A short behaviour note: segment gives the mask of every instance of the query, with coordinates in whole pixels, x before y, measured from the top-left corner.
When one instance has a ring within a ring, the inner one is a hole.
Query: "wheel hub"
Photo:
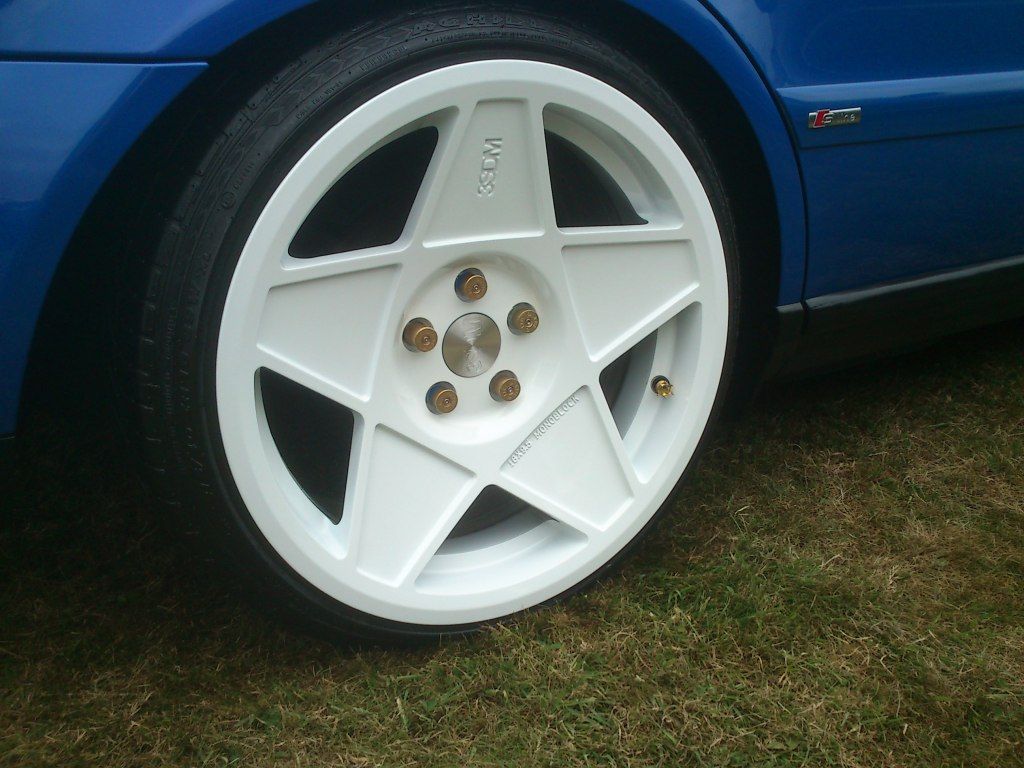
[[[474,378],[487,372],[494,365],[501,348],[501,334],[497,324],[487,315],[480,313],[471,313],[462,316],[453,322],[445,334],[442,346],[442,353],[445,363],[452,372],[463,378]]]
[[[511,250],[487,253],[468,252],[461,258],[424,267],[423,278],[409,285],[399,336],[392,343],[395,379],[410,397],[401,401],[412,408],[418,419],[429,413],[422,425],[429,430],[463,441],[469,435],[482,440],[494,439],[494,431],[521,428],[536,415],[529,405],[539,405],[552,381],[565,327],[559,322],[558,291],[549,284],[544,274],[529,264],[529,253]],[[439,409],[426,392],[442,384],[455,394],[456,407]]]

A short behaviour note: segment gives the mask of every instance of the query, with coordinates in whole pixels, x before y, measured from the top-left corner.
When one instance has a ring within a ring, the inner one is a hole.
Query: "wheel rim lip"
[[[626,95],[589,75],[564,67],[532,61],[503,59],[452,65],[400,83],[357,108],[322,136],[295,166],[270,197],[243,248],[229,288],[218,340],[216,375],[217,411],[225,453],[237,489],[261,533],[290,567],[319,590],[353,608],[384,619],[423,625],[460,625],[497,618],[557,596],[598,570],[644,527],[663,502],[696,449],[714,404],[725,356],[728,294],[724,252],[711,204],[694,169],[669,134],[654,118]],[[251,376],[239,377],[231,350],[247,338],[254,345],[259,316],[250,295],[267,255],[284,254],[295,230],[285,222],[301,224],[325,191],[356,162],[382,143],[381,125],[397,125],[395,131],[416,123],[422,116],[451,108],[444,95],[453,82],[488,90],[545,88],[547,101],[615,120],[612,128],[650,160],[662,163],[659,169],[691,221],[701,223],[693,232],[701,283],[715,294],[701,305],[701,337],[697,369],[703,372],[702,391],[697,392],[661,469],[644,484],[648,491],[638,514],[620,516],[601,547],[590,547],[520,581],[515,592],[499,596],[469,592],[459,596],[399,593],[371,579],[359,580],[356,570],[339,579],[337,563],[346,553],[309,537],[289,516],[306,501],[300,488],[279,479],[291,477],[272,445],[257,388],[250,398],[239,397],[239,391],[254,390]]]

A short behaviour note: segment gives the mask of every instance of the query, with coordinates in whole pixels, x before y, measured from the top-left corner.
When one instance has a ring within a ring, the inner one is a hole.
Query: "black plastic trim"
[[[764,369],[763,379],[770,380],[783,373],[798,352],[804,330],[807,312],[805,305],[801,302],[777,307],[775,311],[775,331],[774,344]]]
[[[988,263],[875,286],[865,289],[830,294],[778,308],[780,333],[766,378],[773,379],[823,371],[917,346],[949,334],[1024,316],[1024,259],[1023,255]],[[795,322],[803,326],[795,343],[792,334]]]

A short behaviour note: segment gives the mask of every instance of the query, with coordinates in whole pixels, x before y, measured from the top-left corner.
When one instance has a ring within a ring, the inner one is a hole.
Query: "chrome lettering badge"
[[[808,128],[815,129],[860,124],[862,117],[862,109],[858,107],[834,110],[830,109],[821,109],[808,115]]]

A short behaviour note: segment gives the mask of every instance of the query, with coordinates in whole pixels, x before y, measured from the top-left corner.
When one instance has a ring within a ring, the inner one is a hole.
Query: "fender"
[[[752,127],[765,157],[774,190],[779,218],[781,250],[778,305],[798,303],[802,298],[806,266],[806,224],[803,185],[794,143],[783,115],[773,98],[772,91],[733,34],[698,0],[623,0],[628,4],[648,15],[672,31],[706,60],[733,93]]]
[[[41,4],[32,0],[12,0],[0,6],[0,61],[0,71],[10,85],[0,106],[0,122],[5,132],[4,162],[0,166],[0,219],[5,223],[0,258],[0,303],[14,308],[18,318],[0,333],[0,361],[6,373],[0,380],[0,434],[13,430],[31,337],[48,287],[78,221],[119,160],[145,130],[206,66],[206,61],[245,36],[291,12],[312,4],[310,0],[192,0],[186,3],[146,0],[124,3],[95,0]],[[621,0],[674,32],[708,62],[732,91],[753,128],[767,162],[776,197],[782,243],[779,305],[800,301],[806,266],[804,199],[794,148],[783,118],[759,72],[734,37],[699,0]],[[65,109],[58,97],[65,94],[80,117],[61,126],[59,146],[40,146],[40,126],[26,124],[23,115],[42,113],[24,108],[41,93],[50,95],[53,116]],[[15,190],[13,185],[14,166],[34,165],[30,190]],[[87,92],[74,86],[84,76],[103,103],[90,103]],[[20,85],[29,74],[33,86]]]
[[[136,0],[130,3],[111,3],[107,0],[78,0],[74,3],[39,4],[33,0],[14,0],[0,6],[0,57],[157,61],[178,60],[204,61],[261,27],[293,11],[312,4],[310,0],[192,0],[186,3],[169,3],[164,0]],[[803,189],[794,147],[784,119],[770,89],[733,33],[699,0],[621,0],[671,30],[712,66],[736,97],[752,125],[767,162],[779,211],[782,248],[779,305],[799,301],[802,293],[806,257]]]
[[[117,163],[150,124],[205,67],[202,63],[169,63],[163,64],[0,61],[0,255],[0,305],[5,309],[0,331],[0,434],[13,432],[29,350],[47,291],[68,244],[89,205]]]

